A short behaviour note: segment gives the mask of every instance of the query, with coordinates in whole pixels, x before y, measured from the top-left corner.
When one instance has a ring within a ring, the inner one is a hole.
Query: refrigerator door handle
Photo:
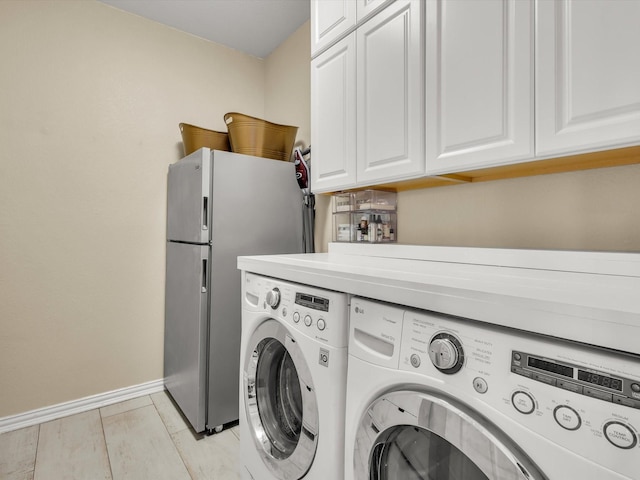
[[[203,202],[202,215],[203,215],[202,220],[202,230],[208,230],[208,197],[204,196],[203,198]]]
[[[206,259],[202,259],[202,275],[201,292],[206,294],[207,290],[207,264],[208,260]]]

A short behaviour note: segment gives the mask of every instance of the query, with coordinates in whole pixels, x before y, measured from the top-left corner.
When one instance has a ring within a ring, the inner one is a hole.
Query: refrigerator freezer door
[[[210,247],[201,245],[167,242],[166,269],[165,324],[164,359],[164,376],[165,386],[192,425],[195,431],[200,432],[205,429],[206,413],[206,380],[208,317],[208,294],[209,284],[208,267]]]
[[[211,154],[209,148],[203,148],[169,166],[167,198],[167,240],[195,243],[208,243],[210,238],[210,227],[209,222],[211,171]]]
[[[293,163],[217,151],[213,151],[213,162],[211,262],[209,385],[208,415],[207,426],[211,430],[221,425],[238,419],[239,367],[241,326],[241,277],[237,265],[237,256],[242,255],[252,255],[298,253],[303,252],[302,226],[302,195],[295,177],[295,168]]]

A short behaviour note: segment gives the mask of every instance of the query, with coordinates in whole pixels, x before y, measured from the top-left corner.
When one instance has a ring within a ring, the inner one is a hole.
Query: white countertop
[[[330,244],[329,253],[286,255],[246,256],[237,258],[239,269],[299,283],[348,293],[415,308],[430,310],[490,323],[640,354],[640,254],[487,249],[390,245]]]

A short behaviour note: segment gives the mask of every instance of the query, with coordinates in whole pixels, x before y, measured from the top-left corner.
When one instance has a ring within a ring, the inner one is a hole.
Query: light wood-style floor
[[[0,479],[5,480],[164,480],[239,480],[239,434],[237,426],[210,436],[195,434],[165,391],[33,426],[0,434]]]

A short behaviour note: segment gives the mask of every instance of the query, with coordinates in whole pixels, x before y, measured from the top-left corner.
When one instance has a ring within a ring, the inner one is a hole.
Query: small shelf
[[[532,161],[480,169],[432,177],[426,177],[405,181],[376,185],[376,188],[387,189],[398,192],[416,189],[455,185],[466,183],[473,183],[551,174],[637,164],[640,164],[640,146],[633,146],[624,148],[587,153]]]

